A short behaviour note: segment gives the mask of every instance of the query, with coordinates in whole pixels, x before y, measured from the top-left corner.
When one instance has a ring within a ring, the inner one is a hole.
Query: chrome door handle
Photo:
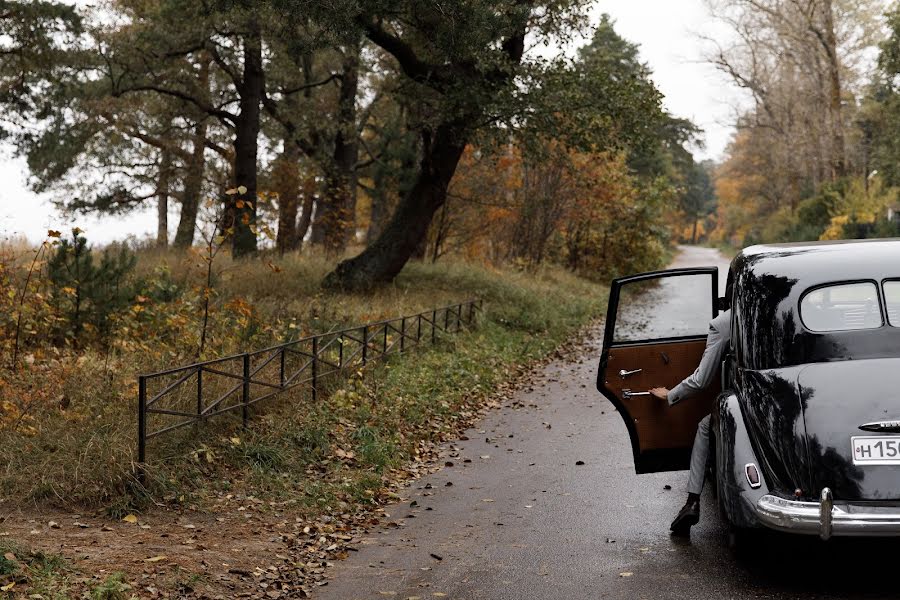
[[[624,399],[627,399],[638,396],[649,396],[651,395],[649,391],[637,392],[633,392],[629,389],[623,389],[622,392]]]
[[[623,369],[618,372],[618,375],[623,379],[631,375],[633,375],[642,372],[642,369],[627,370]]]

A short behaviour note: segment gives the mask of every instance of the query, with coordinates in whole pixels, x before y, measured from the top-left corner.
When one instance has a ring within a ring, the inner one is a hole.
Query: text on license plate
[[[854,464],[873,464],[877,465],[894,464],[900,465],[900,436],[857,436],[851,438]]]

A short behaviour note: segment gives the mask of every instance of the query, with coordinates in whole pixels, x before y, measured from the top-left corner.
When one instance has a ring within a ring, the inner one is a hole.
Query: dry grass
[[[544,354],[601,311],[606,290],[554,267],[531,273],[496,269],[454,261],[435,264],[411,263],[393,285],[364,296],[322,292],[318,283],[334,263],[321,257],[273,257],[252,261],[217,261],[210,354],[261,347],[290,337],[415,312],[477,296],[485,299],[486,315],[477,331],[446,340],[442,345],[392,361],[364,379],[334,383],[334,395],[313,407],[302,390],[268,404],[247,431],[237,431],[227,419],[157,442],[151,447],[150,486],[138,486],[134,468],[136,437],[136,374],[176,365],[194,357],[200,317],[196,296],[198,259],[149,252],[141,255],[136,277],[171,290],[145,306],[113,351],[29,348],[34,362],[0,380],[0,400],[14,403],[22,413],[15,423],[0,430],[0,500],[105,508],[118,515],[152,499],[174,501],[203,495],[204,488],[250,485],[260,494],[299,496],[311,509],[330,503],[365,499],[380,482],[380,471],[408,458],[418,442],[449,429],[454,412],[468,411],[492,387],[508,378],[514,367]],[[253,308],[251,315],[236,319],[228,307],[238,300]],[[356,456],[351,466],[332,457],[338,447]]]

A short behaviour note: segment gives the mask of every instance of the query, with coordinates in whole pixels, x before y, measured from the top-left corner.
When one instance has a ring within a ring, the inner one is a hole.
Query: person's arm
[[[714,379],[730,336],[720,330],[711,322],[705,349],[699,365],[693,373],[672,389],[656,388],[650,390],[651,394],[659,398],[666,399],[670,406],[676,404],[682,400],[691,396],[708,387]]]

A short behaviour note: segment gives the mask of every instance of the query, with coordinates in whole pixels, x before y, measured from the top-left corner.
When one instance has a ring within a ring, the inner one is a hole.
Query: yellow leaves
[[[145,559],[145,562],[152,563],[160,562],[166,560],[168,556],[164,555],[160,555]]]
[[[245,319],[248,319],[253,316],[254,309],[252,305],[244,299],[239,296],[228,301],[224,306],[225,310]]]
[[[13,590],[16,584],[16,582],[11,582],[11,583],[1,586],[0,587],[0,591],[7,592]]]
[[[138,520],[137,516],[133,514],[129,514],[122,518],[122,521],[128,523],[133,524],[137,524]]]
[[[834,240],[843,238],[844,227],[850,220],[849,215],[840,215],[838,216],[832,217],[829,225],[819,238],[822,240]]]
[[[47,233],[47,237],[50,238],[60,238],[62,234],[61,233],[60,231],[50,229]]]
[[[215,454],[212,449],[205,445],[201,445],[200,447],[190,453],[191,458],[196,462],[206,462],[207,464],[211,464],[215,462],[216,458]]]

